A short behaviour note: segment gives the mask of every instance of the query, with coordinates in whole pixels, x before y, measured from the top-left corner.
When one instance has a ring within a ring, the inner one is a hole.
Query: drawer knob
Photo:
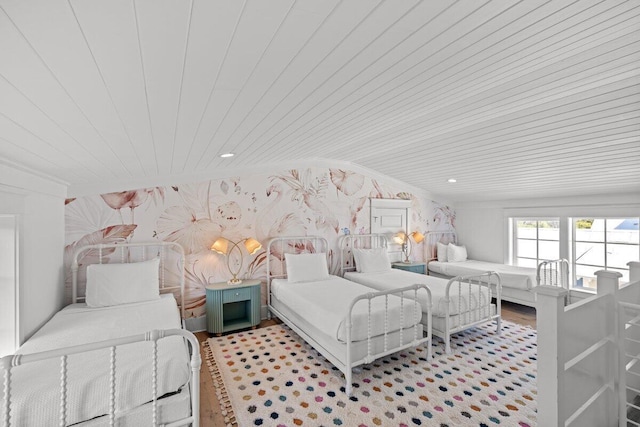
[[[239,296],[239,293],[236,293],[235,296]]]

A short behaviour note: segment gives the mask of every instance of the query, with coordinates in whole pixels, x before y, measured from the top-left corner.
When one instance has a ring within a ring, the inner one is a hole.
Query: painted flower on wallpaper
[[[434,229],[440,228],[438,227],[448,225],[452,228],[455,228],[455,223],[456,215],[455,211],[448,206],[439,204],[434,206],[435,213],[433,220]]]
[[[266,277],[266,256],[267,245],[270,239],[281,236],[302,236],[307,234],[307,229],[303,221],[294,213],[290,211],[290,209],[283,200],[283,192],[282,185],[278,183],[274,183],[266,189],[266,194],[268,201],[267,205],[263,208],[257,210],[256,214],[254,227],[257,240],[262,243],[263,248],[255,257],[247,267],[247,277]],[[284,259],[283,253],[279,247],[274,247],[271,253],[271,261],[273,266],[279,266],[278,262]]]
[[[331,182],[335,185],[337,190],[348,196],[354,195],[356,193],[363,187],[365,177],[363,175],[350,171],[339,169],[329,169]]]
[[[216,208],[215,213],[214,221],[221,225],[222,230],[230,229],[236,226],[240,223],[242,215],[241,207],[237,202],[233,201],[223,203]]]
[[[121,210],[123,208],[130,208],[131,212],[131,219],[130,223],[135,223],[134,216],[134,209],[138,207],[148,200],[150,196],[152,200],[157,203],[157,200],[164,201],[164,189],[161,187],[154,187],[152,188],[148,188],[136,190],[102,194],[101,196],[107,205],[119,213],[122,223],[125,223]]]
[[[171,187],[175,194],[179,196],[182,202],[182,205],[189,207],[198,217],[212,218],[211,211],[211,193],[212,181],[207,181],[196,184],[190,184]]]
[[[116,225],[110,226],[86,235],[77,241],[66,246],[65,251],[69,256],[67,258],[69,262],[71,262],[72,256],[76,248],[88,245],[107,244],[120,243],[126,241],[133,233],[137,226],[134,224],[129,224],[125,225]],[[98,249],[86,252],[83,258],[94,262],[98,261]],[[115,251],[115,249],[102,249],[103,256],[107,256]]]
[[[358,224],[362,222],[359,218],[361,212],[365,206],[367,201],[368,201],[368,197],[361,197],[354,200],[354,202],[350,206],[350,227],[354,229],[356,228]],[[368,222],[368,218],[366,221]]]
[[[103,229],[114,223],[114,210],[106,208],[101,198],[96,196],[81,198],[67,204],[65,211],[65,229],[66,227],[65,240],[66,244],[70,244],[95,231]]]
[[[271,177],[272,181],[277,180],[281,181],[290,187],[291,201],[296,200],[302,203],[314,213],[316,229],[320,229],[333,230],[337,235],[339,228],[339,222],[332,211],[322,200],[326,197],[326,191],[328,187],[328,179],[326,173],[319,177],[314,177],[311,169],[307,169],[302,176],[298,170],[290,170],[288,175],[279,175]]]
[[[220,235],[222,227],[208,218],[199,218],[195,211],[187,206],[171,206],[164,211],[158,218],[156,223],[158,236],[165,241],[178,242],[184,249],[186,254],[195,253],[208,250],[215,240],[216,237]]]
[[[369,194],[369,197],[376,198],[387,198],[392,199],[396,198],[395,194],[394,193],[389,191],[383,190],[381,185],[374,179],[370,179],[373,186],[374,187]]]

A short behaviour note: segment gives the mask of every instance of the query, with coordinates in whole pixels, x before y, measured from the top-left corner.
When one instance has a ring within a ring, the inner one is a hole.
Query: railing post
[[[617,271],[600,270],[595,272],[597,279],[597,294],[600,295],[610,294],[613,298],[613,309],[609,314],[610,318],[605,320],[612,330],[611,335],[613,339],[611,350],[610,360],[614,361],[613,366],[609,366],[610,371],[608,375],[611,381],[613,388],[613,400],[607,407],[611,411],[606,418],[613,420],[618,419],[618,426],[626,426],[626,373],[624,353],[624,317],[621,312],[622,308],[618,304],[619,279],[623,276]]]
[[[569,291],[565,289],[554,286],[543,285],[535,288],[536,296],[538,356],[538,405],[537,424],[546,427],[557,427],[564,426],[564,415],[560,412],[563,406],[564,372],[564,352],[561,343],[564,326],[564,313],[565,299]]]
[[[613,294],[615,295],[619,288],[619,278],[623,276],[621,273],[614,271],[604,270],[600,270],[595,272],[597,279],[597,295],[609,294]]]
[[[640,281],[640,261],[631,261],[627,263],[627,264],[629,268],[629,282],[632,283],[639,281]]]

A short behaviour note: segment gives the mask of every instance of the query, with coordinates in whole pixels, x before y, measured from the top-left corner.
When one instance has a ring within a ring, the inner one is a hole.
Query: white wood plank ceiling
[[[70,192],[88,184],[184,175],[319,158],[344,160],[386,174],[451,200],[492,199],[640,191],[640,3],[636,0],[479,0],[443,1],[387,0],[0,0],[0,163],[24,166],[69,184]],[[218,157],[225,152],[236,153],[230,160]]]

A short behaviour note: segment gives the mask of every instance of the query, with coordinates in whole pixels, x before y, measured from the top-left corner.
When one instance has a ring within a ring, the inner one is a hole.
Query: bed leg
[[[452,353],[451,346],[451,336],[449,335],[447,335],[444,341],[445,341],[445,352],[446,354],[450,354]]]
[[[496,331],[498,335],[501,335],[501,317],[498,317],[497,320],[497,326]]]
[[[346,395],[350,397],[352,393],[352,374],[351,367],[347,367],[347,369],[345,375],[345,391]]]

